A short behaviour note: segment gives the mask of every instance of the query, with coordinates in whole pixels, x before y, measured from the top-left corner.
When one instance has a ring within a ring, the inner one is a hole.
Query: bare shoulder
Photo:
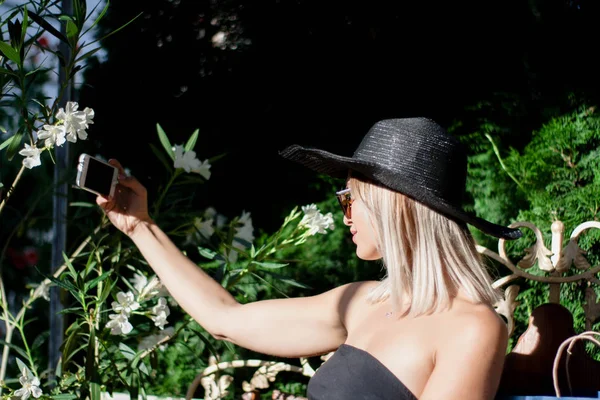
[[[493,308],[486,305],[478,304],[471,304],[460,307],[453,316],[451,324],[454,330],[460,334],[448,336],[454,345],[467,345],[472,348],[483,348],[491,346],[506,347],[508,338],[508,332],[506,323]]]
[[[369,291],[376,287],[378,283],[377,281],[358,281],[341,285],[326,292],[336,296],[345,297],[350,299],[354,299],[361,298],[367,295]]]

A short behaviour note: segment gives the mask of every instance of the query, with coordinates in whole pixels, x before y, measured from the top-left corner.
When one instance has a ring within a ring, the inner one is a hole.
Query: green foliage
[[[530,142],[521,149],[511,148],[499,149],[500,145],[494,142],[491,133],[500,131],[496,125],[489,123],[483,125],[469,140],[477,136],[479,143],[489,142],[469,157],[469,190],[473,197],[473,208],[480,216],[498,223],[508,223],[516,221],[527,221],[538,227],[544,236],[544,243],[550,250],[551,226],[554,221],[561,221],[564,225],[565,245],[571,232],[584,221],[598,221],[600,206],[600,117],[595,111],[595,107],[583,106],[571,112],[549,119],[542,127],[532,133]],[[516,311],[517,324],[515,335],[522,333],[527,327],[529,314],[537,306],[548,301],[548,285],[535,282],[520,282],[521,290],[517,300],[521,302]],[[575,283],[561,285],[561,303],[570,310],[574,318],[574,326],[577,332],[583,332],[585,319],[581,308],[584,298],[585,285]],[[596,228],[581,233],[578,242],[591,266],[597,265],[600,260],[600,233]],[[521,260],[525,251],[535,240],[534,233],[527,228],[522,228],[525,237],[513,243],[507,243],[507,253],[512,260]],[[490,239],[475,233],[487,248],[494,248]],[[533,269],[528,272],[540,275],[541,271]],[[573,267],[567,274],[574,274]],[[595,329],[599,326],[596,320]],[[500,272],[505,275],[508,271]]]

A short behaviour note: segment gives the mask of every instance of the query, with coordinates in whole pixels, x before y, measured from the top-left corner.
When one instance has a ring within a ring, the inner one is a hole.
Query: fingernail
[[[123,180],[127,179],[127,175],[123,174],[119,174],[118,179]]]

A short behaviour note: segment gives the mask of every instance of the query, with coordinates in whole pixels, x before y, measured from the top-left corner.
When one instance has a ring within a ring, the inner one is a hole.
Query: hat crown
[[[430,119],[420,117],[416,118],[388,119],[380,121],[372,126],[359,145],[352,158],[358,160],[369,163],[394,174],[399,180],[408,181],[422,190],[428,191],[451,204],[460,205],[465,188],[467,169],[467,161],[466,152],[463,146],[457,139],[450,135],[439,125]]]

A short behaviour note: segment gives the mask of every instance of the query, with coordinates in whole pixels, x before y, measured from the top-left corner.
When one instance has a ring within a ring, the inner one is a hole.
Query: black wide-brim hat
[[[522,236],[522,231],[493,223],[465,211],[462,206],[463,196],[466,189],[467,165],[467,155],[464,146],[454,137],[450,135],[439,125],[430,119],[419,117],[417,118],[387,119],[375,123],[362,140],[352,157],[341,156],[319,149],[294,145],[289,146],[279,153],[285,158],[297,162],[317,172],[338,178],[347,178],[348,172],[354,171],[371,181],[387,188],[401,193],[458,222],[468,223],[486,234],[505,239],[516,239]]]

